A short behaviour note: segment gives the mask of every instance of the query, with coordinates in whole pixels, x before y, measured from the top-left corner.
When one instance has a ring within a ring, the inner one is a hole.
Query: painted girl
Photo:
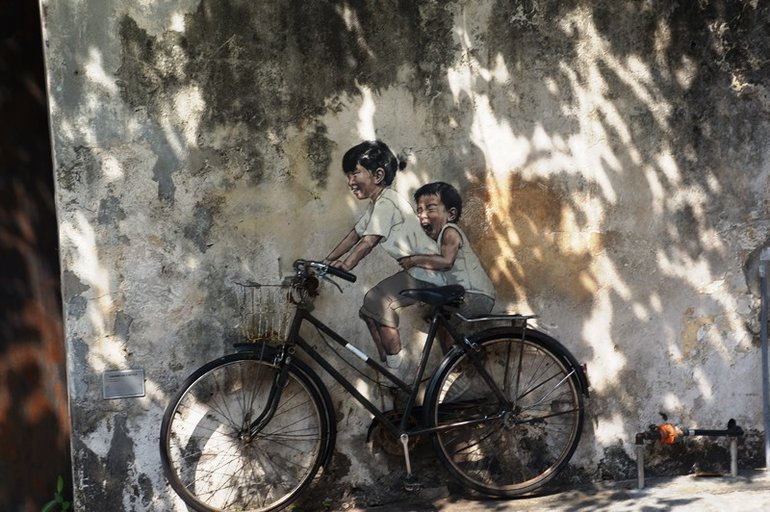
[[[357,199],[370,201],[367,210],[351,230],[325,259],[327,264],[350,271],[379,244],[395,260],[417,254],[440,254],[435,241],[425,234],[411,205],[391,187],[397,171],[405,169],[406,162],[400,161],[385,143],[376,140],[363,142],[349,149],[344,155],[342,165],[350,190]],[[385,279],[367,292],[359,314],[367,325],[381,358],[390,368],[398,368],[401,363],[401,346],[398,309],[414,304],[414,300],[398,295],[401,290],[412,288],[423,288],[445,284],[442,272],[415,266],[407,270],[403,270]]]

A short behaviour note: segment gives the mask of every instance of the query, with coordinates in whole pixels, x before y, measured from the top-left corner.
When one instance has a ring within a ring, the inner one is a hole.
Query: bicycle
[[[413,486],[417,480],[411,469],[409,440],[419,435],[430,435],[439,459],[461,485],[488,496],[513,497],[533,494],[564,469],[579,443],[589,385],[584,369],[564,346],[553,338],[527,325],[532,315],[492,315],[481,318],[459,318],[469,324],[498,324],[468,336],[460,336],[448,320],[465,293],[461,286],[405,290],[401,292],[432,307],[427,337],[411,385],[353,345],[312,314],[312,302],[319,292],[320,280],[334,276],[355,283],[356,275],[315,261],[296,260],[293,275],[285,285],[285,300],[294,307],[292,318],[266,326],[268,337],[280,336],[278,345],[264,343],[236,344],[237,352],[213,360],[191,374],[170,402],[163,417],[160,440],[161,459],[167,480],[187,505],[198,511],[279,510],[294,502],[319,475],[321,468],[328,468],[336,438],[336,415],[329,392],[315,371],[297,356],[299,351],[316,363],[372,414],[375,420],[402,444],[406,470],[405,483]],[[406,394],[406,403],[400,420],[372,403],[299,333],[305,323],[346,349]],[[421,418],[413,422],[420,385],[440,325],[450,331],[455,343],[432,374],[424,393]],[[250,322],[262,324],[262,318],[252,317]]]

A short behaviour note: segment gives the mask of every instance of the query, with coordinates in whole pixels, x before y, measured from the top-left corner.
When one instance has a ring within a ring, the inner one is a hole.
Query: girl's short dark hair
[[[343,172],[347,174],[353,172],[359,164],[368,170],[373,173],[379,168],[384,169],[384,177],[383,181],[386,186],[390,185],[393,181],[398,170],[403,170],[406,166],[406,161],[399,160],[393,152],[384,142],[377,140],[364,141],[350,148],[343,156],[342,165]]]
[[[414,192],[414,200],[419,202],[419,198],[428,195],[438,195],[446,209],[455,208],[456,212],[455,223],[459,221],[462,210],[462,199],[456,188],[449,184],[444,182],[434,182],[423,185]]]

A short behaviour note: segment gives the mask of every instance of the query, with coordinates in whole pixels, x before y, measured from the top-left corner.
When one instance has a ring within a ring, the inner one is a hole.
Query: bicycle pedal
[[[402,478],[402,483],[405,491],[409,492],[413,492],[418,491],[422,488],[422,485],[414,474],[410,474],[412,475],[407,475]]]

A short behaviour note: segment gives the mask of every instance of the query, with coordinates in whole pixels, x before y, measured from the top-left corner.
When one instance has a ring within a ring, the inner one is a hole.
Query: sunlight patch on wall
[[[665,274],[680,279],[695,288],[699,288],[703,283],[710,282],[711,278],[710,268],[707,261],[698,258],[694,258],[685,251],[674,246],[673,248],[667,248],[669,253],[671,253],[671,257],[662,249],[658,249],[656,255],[656,262],[659,269]]]
[[[86,77],[94,83],[102,87],[106,93],[112,95],[117,94],[118,90],[114,77],[105,71],[103,65],[101,52],[95,48],[90,48],[88,58],[84,66]]]
[[[608,135],[602,123],[602,118],[598,116],[598,109],[596,102],[602,100],[591,91],[584,88],[577,72],[562,62],[560,71],[569,79],[576,98],[577,105],[571,108],[573,116],[577,118],[580,125],[580,131],[569,136],[568,142],[573,161],[571,165],[564,168],[569,172],[584,173],[598,184],[606,201],[610,204],[615,204],[618,198],[611,181],[605,169],[605,165],[609,165],[611,169],[618,171],[622,168],[614,154],[607,144]]]
[[[531,150],[531,143],[527,138],[514,135],[508,121],[502,118],[498,120],[490,104],[488,96],[476,94],[475,99],[474,117],[470,132],[470,140],[483,151],[488,169],[500,177],[506,177],[511,169],[521,168],[526,162]]]
[[[470,139],[484,154],[488,169],[501,177],[505,176],[513,169],[520,168],[526,163],[531,151],[531,142],[525,137],[516,136],[507,119],[498,118],[491,105],[489,95],[476,91],[475,84],[479,78],[487,82],[501,81],[506,84],[510,77],[502,56],[498,54],[495,60],[495,68],[489,69],[483,67],[476,58],[471,56],[471,38],[464,29],[456,27],[455,31],[463,46],[463,53],[456,66],[448,68],[447,79],[455,101],[459,102],[461,93],[473,99],[473,118],[470,130]]]
[[[624,426],[626,419],[620,414],[616,412],[610,418],[604,418],[595,425],[595,436],[601,446],[607,446],[615,444],[620,440],[624,441],[629,438],[629,434]]]
[[[591,78],[598,79],[596,84],[603,86],[602,74],[598,65],[607,66],[632,92],[636,98],[644,103],[662,128],[668,128],[668,118],[671,113],[672,106],[664,100],[665,95],[656,88],[652,74],[647,66],[635,55],[629,55],[624,63],[616,54],[606,39],[597,28],[592,17],[579,8],[574,11],[572,16],[565,16],[560,23],[562,30],[573,37],[578,37],[582,43],[580,55],[582,63],[578,65],[590,73]],[[627,132],[623,122],[617,118],[613,118],[613,125],[620,130]],[[603,105],[613,104],[605,98],[601,87],[596,91]]]
[[[120,365],[125,361],[122,340],[112,339],[112,332],[109,326],[115,310],[110,288],[109,271],[101,265],[98,252],[96,232],[81,212],[76,212],[74,222],[66,221],[61,223],[61,237],[63,250],[72,260],[68,266],[90,290],[86,312],[91,324],[91,331],[86,334],[86,338],[89,342],[89,363],[92,369],[98,372]]]
[[[663,395],[662,400],[662,404],[665,411],[670,412],[680,410],[682,406],[682,402],[678,396],[671,392],[668,392]]]
[[[496,220],[501,229],[495,233],[495,238],[498,242],[498,250],[493,266],[489,268],[490,276],[495,283],[503,283],[512,288],[516,296],[522,297],[526,296],[526,292],[517,276],[524,274],[524,269],[518,260],[515,249],[520,243],[512,218],[506,215],[497,215],[496,212],[509,212],[512,206],[512,196],[509,187],[501,186],[497,179],[487,179],[490,202],[488,206],[490,220]]]
[[[75,212],[75,223],[64,221],[61,228],[62,239],[75,250],[69,267],[83,282],[87,284],[96,292],[96,296],[106,299],[103,303],[106,310],[112,306],[106,295],[109,291],[109,273],[100,264],[98,255],[96,235],[94,230],[81,212]]]
[[[681,176],[676,161],[668,148],[657,155],[656,160],[658,167],[669,181],[670,185],[678,186],[681,182]]]
[[[359,136],[364,140],[372,140],[376,138],[376,131],[374,121],[374,116],[377,110],[371,89],[369,87],[357,83],[357,86],[362,96],[362,100],[358,110],[358,121],[357,128]]]
[[[107,182],[114,182],[122,180],[124,176],[124,172],[121,164],[114,156],[107,154],[101,158],[101,167],[102,173]]]
[[[692,86],[694,78],[698,75],[698,65],[697,61],[690,57],[685,55],[681,59],[680,67],[674,70],[674,76],[679,86],[684,89],[688,89]]]
[[[176,157],[180,159],[185,157],[186,151],[185,153],[186,148],[178,134],[176,125],[166,116],[163,116],[160,121],[161,128],[165,137],[165,141],[171,149]]]
[[[661,216],[664,212],[665,206],[665,202],[667,198],[667,193],[654,166],[648,165],[644,165],[643,170],[652,198],[651,204],[652,212],[655,217]]]
[[[709,400],[713,399],[713,394],[712,385],[708,377],[701,367],[696,367],[693,371],[693,378],[696,383],[701,396],[705,399]]]
[[[187,269],[188,269],[192,271],[197,270],[200,264],[199,258],[191,255],[186,258],[186,264],[185,262]]]
[[[365,51],[370,58],[375,58],[374,53],[367,43],[365,35],[357,16],[356,11],[352,9],[349,5],[346,4],[336,8],[337,13],[343,21],[347,30],[355,35],[356,41],[360,48]]]
[[[185,140],[188,146],[195,146],[197,143],[197,136],[199,132],[202,115],[205,109],[205,104],[201,92],[197,86],[191,86],[177,92],[173,98],[174,114],[181,129]]]
[[[598,293],[597,299],[591,312],[591,316],[584,323],[582,335],[587,344],[593,349],[593,358],[589,362],[591,385],[598,393],[602,393],[611,386],[618,384],[617,377],[627,364],[627,359],[617,345],[613,343],[612,326],[612,319],[614,314],[610,290],[602,289]]]
[[[185,24],[184,15],[178,12],[172,13],[169,29],[174,32],[183,33],[186,28]]]

